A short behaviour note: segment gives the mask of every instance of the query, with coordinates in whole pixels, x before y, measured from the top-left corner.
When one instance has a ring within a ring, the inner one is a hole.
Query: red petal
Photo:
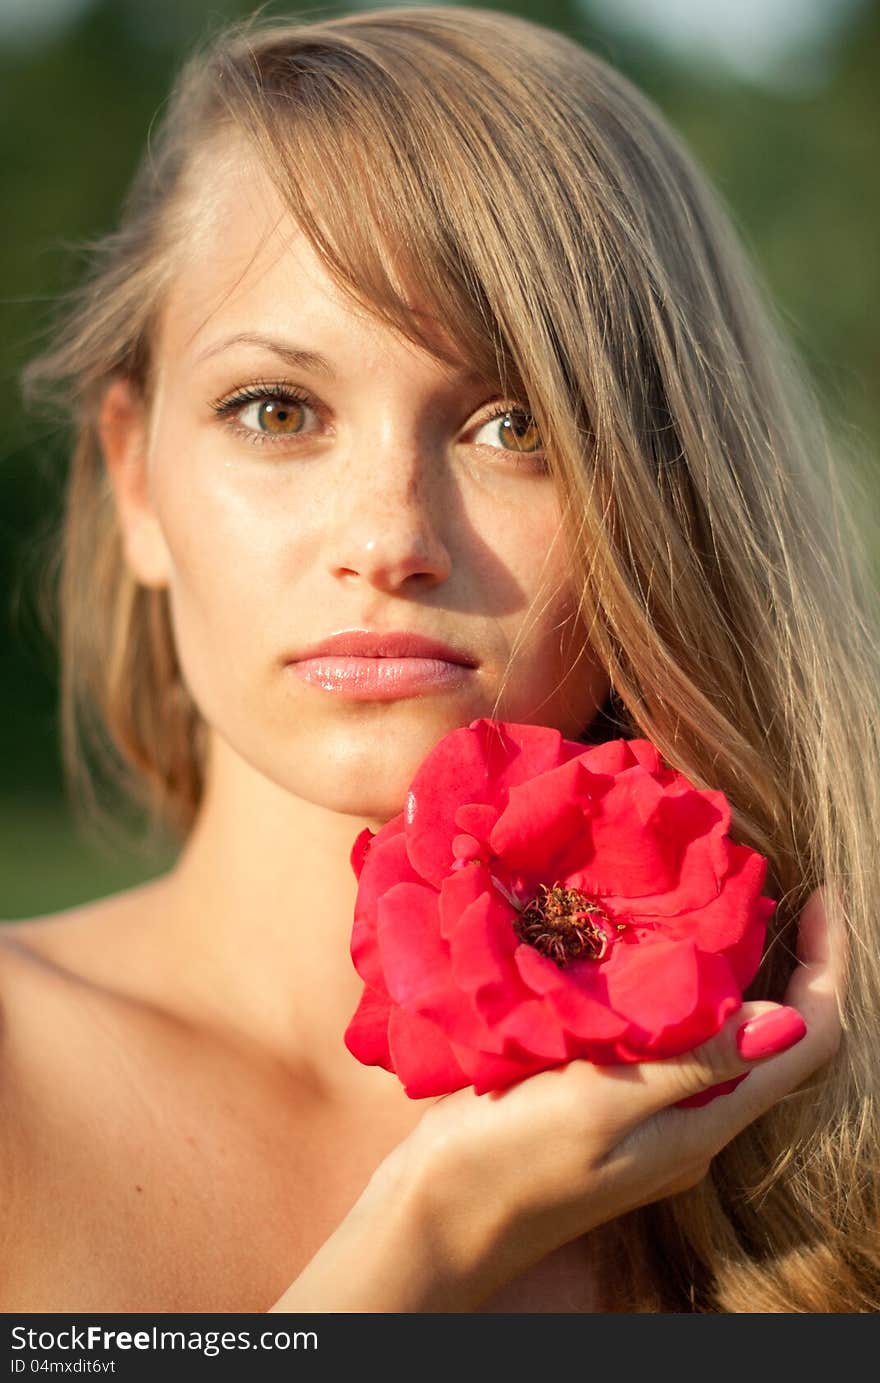
[[[439,932],[437,920],[437,894],[425,885],[402,884],[392,888],[379,902],[378,938],[386,985],[393,1002],[410,1012],[431,1020],[447,1037],[501,1052],[504,1046],[503,1036],[489,1027],[454,977],[450,959],[450,948]]]
[[[648,771],[652,773],[662,773],[665,766],[657,747],[649,740],[644,738],[637,738],[627,741],[627,745],[634,758]]]
[[[513,959],[522,980],[533,993],[542,996],[549,994],[564,985],[563,970],[547,956],[537,951],[535,947],[526,943],[519,943],[514,953]]]
[[[722,882],[721,892],[704,907],[687,912],[664,923],[664,933],[671,937],[688,935],[701,950],[725,953],[742,990],[750,983],[760,964],[766,933],[766,924],[776,906],[775,900],[760,896],[768,866],[766,858],[748,847],[729,841],[730,870]]]
[[[614,1044],[629,1036],[631,1025],[629,1021],[615,1012],[601,996],[602,989],[598,986],[596,994],[592,994],[573,984],[557,990],[550,996],[550,1000],[564,1027],[578,1043],[603,1044]],[[599,1060],[598,1054],[591,1059]]]
[[[388,1034],[393,1067],[408,1096],[415,1099],[446,1094],[468,1085],[470,1081],[458,1062],[448,1040],[435,1024],[417,1014],[412,1014],[395,1007],[390,1016]]]
[[[389,822],[374,838],[362,864],[355,904],[350,951],[355,968],[366,983],[381,991],[386,989],[376,932],[378,902],[389,890],[402,882],[413,883],[422,887],[420,878],[411,868],[406,853],[406,838],[401,829],[385,834]]]
[[[519,943],[513,929],[514,909],[493,890],[484,890],[460,915],[450,930],[449,941],[452,974],[456,985],[468,994],[476,994],[484,986],[508,982],[518,986],[518,977],[512,963],[512,957]]]
[[[616,946],[606,969],[610,999],[615,1009],[630,1019],[633,1028],[625,1041],[633,1058],[663,1058],[691,1050],[716,1033],[730,1014],[741,1005],[741,993],[725,956],[701,952],[689,941],[671,942],[659,939],[641,944]]]
[[[676,1102],[674,1107],[680,1108],[693,1107],[699,1107],[710,1102],[720,1095],[729,1093],[734,1089],[745,1079],[749,1073],[748,1071],[726,1081],[721,1082],[693,1095]]]
[[[441,936],[450,940],[458,924],[460,917],[472,903],[493,889],[488,871],[480,861],[473,861],[464,867],[449,874],[442,882],[439,895],[439,928]]]
[[[456,862],[469,863],[473,861],[482,859],[484,845],[470,833],[460,833],[453,838],[452,847]]]
[[[681,842],[678,886],[665,893],[631,900],[642,912],[664,917],[706,904],[717,895],[729,867],[731,841],[729,837],[730,809],[726,799],[721,792],[688,790],[681,792],[667,792],[657,811],[651,828],[672,840],[678,838]]]
[[[528,1076],[558,1064],[547,1058],[532,1057],[516,1060],[471,1049],[457,1044],[453,1044],[455,1054],[461,1067],[474,1087],[476,1094],[480,1095],[492,1090],[504,1088],[523,1079]]]
[[[456,809],[467,804],[503,804],[507,790],[513,785],[558,765],[571,755],[558,729],[537,725],[523,725],[482,718],[445,735],[422,762],[413,779],[407,798],[405,820],[409,858],[420,875],[438,889],[452,862],[452,839],[460,830],[455,821]]]
[[[584,857],[589,857],[590,841],[584,818],[590,810],[588,778],[577,759],[511,788],[507,804],[493,828],[490,839],[491,848],[508,870],[529,875],[537,882],[554,882],[548,876],[554,872],[556,856],[581,841]]]
[[[463,831],[473,836],[480,842],[487,842],[499,814],[500,809],[497,804],[487,804],[470,803],[457,807],[454,816],[455,825]]]
[[[453,986],[445,986],[430,992],[426,991],[421,995],[415,1008],[408,1006],[406,1010],[430,1020],[452,1042],[457,1042],[478,1049],[501,1054],[506,1048],[506,1039],[497,1026],[487,1023],[471,999]]]
[[[364,915],[357,918],[353,924],[350,942],[350,952],[355,968],[362,979],[377,991],[385,993],[386,989],[376,933],[375,919],[371,916]]]
[[[350,864],[356,877],[359,878],[367,852],[375,834],[370,828],[366,827],[357,835],[350,852]]]
[[[698,1000],[692,1012],[684,1014],[679,1024],[673,1024],[643,1047],[645,1054],[654,1057],[674,1056],[693,1049],[717,1033],[729,1015],[740,1007],[742,997],[731,968],[725,956],[698,952]]]
[[[490,1030],[496,1029],[517,1006],[533,997],[521,980],[512,960],[519,944],[512,927],[514,909],[491,888],[482,894],[463,912],[450,932],[450,945],[454,983],[459,990],[468,995],[475,1011]],[[489,1049],[496,1048],[484,1040],[482,1045]]]
[[[629,1022],[610,1008],[602,966],[586,960],[572,963],[562,968],[527,944],[521,944],[514,958],[519,973],[529,988],[538,993],[546,995],[564,1029],[575,1040],[568,1045],[584,1055],[583,1043],[595,1044],[595,1050],[600,1051],[600,1045],[615,1042],[629,1030]],[[607,1058],[609,1054],[606,1049],[602,1054]]]
[[[412,867],[407,852],[406,834],[401,830],[384,837],[375,836],[364,861],[359,881],[356,908],[360,910],[368,907],[391,887],[403,881],[424,886],[424,881]]]
[[[619,944],[613,947],[611,955],[602,967],[610,1005],[618,1013],[642,1030],[647,1043],[661,1034],[669,1026],[678,1023],[696,1008],[699,997],[699,969],[697,948],[689,941],[672,942],[659,938],[631,945]]]
[[[646,750],[643,746],[650,745],[649,741],[630,741],[620,738],[586,748],[582,747],[581,762],[591,774],[615,776],[641,761],[646,755],[650,758],[650,750]],[[642,747],[638,752],[634,746],[640,743]]]
[[[604,798],[590,822],[593,852],[582,868],[570,876],[571,885],[618,901],[622,909],[638,910],[639,914],[668,916],[704,904],[717,893],[728,863],[726,832],[729,825],[729,808],[721,793],[670,792],[638,766],[621,774]]]
[[[560,1024],[552,1010],[545,1001],[538,999],[528,999],[518,1004],[498,1025],[498,1030],[507,1039],[515,1039],[518,1049],[530,1055],[557,1061],[568,1061],[568,1050]]]
[[[555,728],[537,724],[494,721],[488,718],[481,718],[470,722],[469,731],[479,736],[484,744],[487,770],[498,778],[506,789],[582,754],[584,746],[572,741],[566,741]]]
[[[401,883],[394,886],[378,900],[377,934],[383,972],[388,992],[396,1003],[414,1008],[421,998],[447,986],[451,975],[449,948],[439,931],[438,896],[435,891],[422,884]]]
[[[390,1071],[393,1067],[388,1042],[388,1025],[391,1009],[388,999],[367,986],[364,990],[355,1012],[344,1033],[345,1047],[364,1065],[378,1065]]]

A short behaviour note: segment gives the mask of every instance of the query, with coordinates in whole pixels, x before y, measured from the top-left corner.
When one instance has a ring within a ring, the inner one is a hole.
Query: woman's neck
[[[344,1085],[357,1064],[343,1044],[343,1033],[363,990],[349,954],[357,882],[349,859],[354,838],[367,824],[376,831],[382,822],[336,813],[292,795],[263,776],[220,742],[215,742],[208,785],[197,821],[174,868],[157,883],[158,906],[152,928],[166,988],[178,1009],[193,1021],[207,1023],[260,1046],[277,1059],[312,1066],[314,1078]]]

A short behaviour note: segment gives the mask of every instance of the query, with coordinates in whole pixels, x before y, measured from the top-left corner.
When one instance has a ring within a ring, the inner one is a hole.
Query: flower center
[[[579,890],[563,888],[557,883],[550,887],[541,883],[539,894],[526,904],[512,924],[517,937],[551,959],[561,968],[574,959],[603,960],[610,944],[608,934],[601,924],[602,920],[614,926],[608,914],[595,901]]]

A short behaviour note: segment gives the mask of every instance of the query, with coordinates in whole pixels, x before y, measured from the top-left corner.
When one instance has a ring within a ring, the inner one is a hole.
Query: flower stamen
[[[540,884],[541,893],[528,902],[513,922],[514,932],[520,940],[530,945],[562,967],[576,959],[600,961],[605,957],[610,943],[608,934],[601,924],[602,919],[612,927],[612,919],[596,901],[579,890],[562,888],[558,882],[550,886]]]

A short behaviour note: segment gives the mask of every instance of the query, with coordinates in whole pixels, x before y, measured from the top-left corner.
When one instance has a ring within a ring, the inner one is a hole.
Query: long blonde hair
[[[840,899],[833,922],[847,931],[850,960],[842,1045],[826,1068],[725,1147],[702,1185],[602,1228],[605,1309],[634,1311],[845,1312],[880,1310],[877,1090],[880,1046],[880,913],[872,889],[880,880],[880,646],[874,578],[861,516],[870,500],[837,446],[723,206],[658,110],[622,76],[577,42],[520,17],[473,7],[383,8],[301,23],[253,16],[204,42],[183,67],[136,175],[118,228],[93,245],[92,271],[65,307],[51,347],[24,370],[25,398],[65,401],[76,433],[58,552],[62,730],[65,768],[85,807],[95,806],[89,755],[183,839],[198,812],[204,779],[205,726],[180,677],[165,591],[137,586],[126,565],[96,433],[97,406],[110,380],[124,375],[150,400],[153,328],[214,167],[233,134],[249,141],[336,282],[412,341],[434,351],[406,304],[413,287],[474,367],[528,404],[541,430],[564,504],[563,530],[592,647],[605,662],[614,692],[583,740],[644,734],[695,784],[724,790],[733,809],[732,834],[769,857],[766,890],[780,901],[753,996],[780,999],[793,964],[797,912],[820,881]]]

